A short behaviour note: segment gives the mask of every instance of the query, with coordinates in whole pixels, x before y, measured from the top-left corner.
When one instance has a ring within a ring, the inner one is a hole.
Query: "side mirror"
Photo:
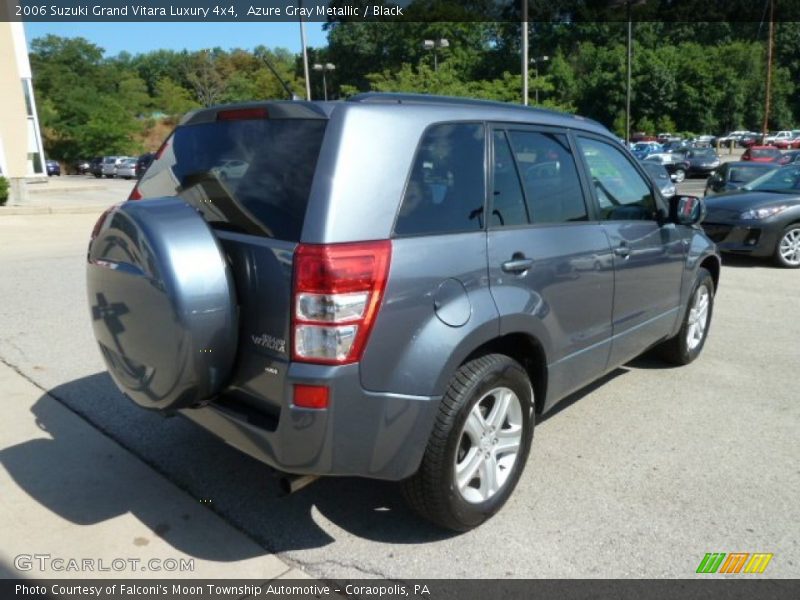
[[[670,198],[669,202],[670,208],[670,221],[682,225],[693,225],[701,223],[706,215],[706,209],[705,202],[700,198],[696,196],[677,195]]]

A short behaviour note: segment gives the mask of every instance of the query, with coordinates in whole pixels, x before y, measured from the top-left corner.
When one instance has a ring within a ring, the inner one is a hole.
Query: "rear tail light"
[[[138,187],[138,183],[136,184],[135,184],[130,194],[129,193],[128,201],[130,201],[141,200],[143,197]]]
[[[171,134],[162,144],[156,152],[152,160],[154,161],[160,159],[163,153],[168,147],[174,134]]]
[[[293,290],[292,357],[295,361],[325,364],[347,364],[360,360],[382,299],[391,259],[391,241],[320,245],[299,245],[295,254]]]

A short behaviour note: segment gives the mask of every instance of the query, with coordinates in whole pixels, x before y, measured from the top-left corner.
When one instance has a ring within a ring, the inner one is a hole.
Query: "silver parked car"
[[[116,167],[127,157],[115,156],[106,156],[102,158],[101,174],[107,178],[111,178],[115,177],[116,173]]]
[[[688,364],[700,355],[708,334],[720,271],[720,255],[699,226],[704,214],[704,200],[690,196],[663,197],[647,173],[602,124],[565,114],[499,103],[416,95],[364,94],[339,102],[264,102],[203,108],[184,117],[126,202],[109,209],[96,224],[88,252],[88,294],[94,334],[110,374],[125,396],[142,407],[167,414],[182,414],[235,447],[283,472],[290,491],[319,476],[358,476],[402,482],[405,497],[419,513],[442,527],[467,531],[494,515],[511,495],[528,461],[535,421],[567,396],[654,346],[671,363]],[[248,166],[222,182],[218,165],[235,159]]]
[[[128,157],[122,159],[117,165],[115,169],[115,176],[124,178],[125,179],[130,179],[136,177],[136,168],[137,158]]]

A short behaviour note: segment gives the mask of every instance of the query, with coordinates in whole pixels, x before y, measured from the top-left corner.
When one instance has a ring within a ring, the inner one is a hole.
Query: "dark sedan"
[[[764,174],[779,167],[777,163],[758,163],[737,161],[739,162],[730,162],[722,164],[708,179],[706,185],[704,195],[708,196],[724,192],[732,191],[740,189],[750,182]]]
[[[149,152],[139,156],[136,162],[135,171],[136,178],[140,179],[144,173],[153,161],[156,154]]]
[[[671,178],[670,174],[664,166],[654,162],[642,161],[641,163],[650,176],[653,181],[659,189],[664,198],[670,198],[676,194],[676,187]]]
[[[718,168],[720,164],[720,160],[714,149],[710,148],[691,148],[672,154],[677,154],[680,158],[688,164],[688,169],[687,176],[707,176],[713,171]]]
[[[706,233],[718,246],[721,251],[747,254],[758,257],[772,257],[778,265],[788,268],[800,268],[800,165],[790,165],[772,171],[754,180],[740,191],[722,194],[706,199],[707,213],[703,226]]]
[[[60,165],[57,161],[53,160],[46,160],[46,170],[48,176],[61,176],[61,169]]]
[[[102,164],[103,160],[102,157],[94,157],[90,162],[89,173],[97,178],[102,178]]]

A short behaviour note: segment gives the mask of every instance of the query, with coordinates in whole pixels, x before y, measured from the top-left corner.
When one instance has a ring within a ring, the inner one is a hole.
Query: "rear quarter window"
[[[469,123],[445,123],[430,126],[423,135],[416,153],[395,226],[395,235],[401,236],[424,235],[476,231],[483,229],[483,215],[485,196],[484,166],[485,162],[485,129],[483,124]]]

